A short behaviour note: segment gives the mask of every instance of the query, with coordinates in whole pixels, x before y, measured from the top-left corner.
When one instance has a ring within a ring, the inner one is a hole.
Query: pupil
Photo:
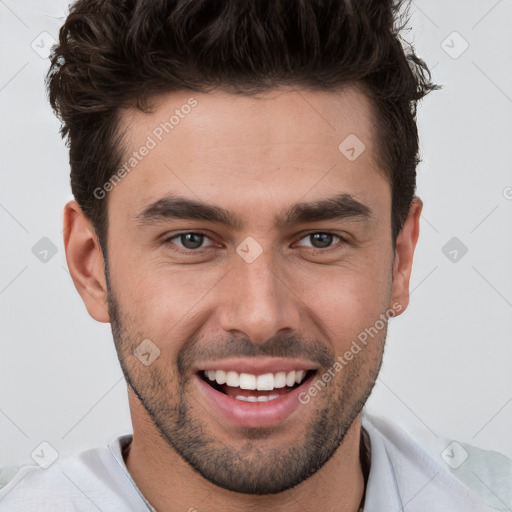
[[[314,237],[313,238],[313,246],[319,248],[325,247],[329,246],[332,241],[332,235],[327,233],[316,233],[310,236]],[[315,242],[319,242],[319,245],[315,245]]]
[[[195,249],[201,246],[203,241],[204,235],[203,235],[196,233],[188,233],[180,236],[181,240],[181,241],[184,246],[188,249]]]

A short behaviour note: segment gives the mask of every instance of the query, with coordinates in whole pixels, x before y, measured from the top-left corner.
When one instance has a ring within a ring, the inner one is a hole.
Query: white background
[[[512,187],[512,137],[512,0],[417,0],[412,6],[412,30],[405,36],[414,43],[419,54],[433,69],[433,78],[445,88],[428,96],[418,110],[422,162],[419,168],[418,193],[425,205],[413,276],[410,309],[391,323],[383,368],[367,409],[371,412],[386,415],[406,425],[512,455]],[[34,51],[45,51],[44,31],[56,39],[68,2],[53,0],[4,0],[0,2],[0,173],[0,231],[2,235],[0,269],[0,466],[33,463],[30,454],[43,440],[49,442],[62,456],[107,443],[114,437],[132,431],[125,386],[114,349],[109,324],[98,324],[89,317],[67,272],[62,242],[62,208],[70,198],[68,156],[58,132],[59,124],[48,106],[42,81],[49,64]],[[57,246],[57,254],[44,264],[31,252],[34,245],[45,236]],[[457,237],[469,250],[454,263],[441,250],[452,237]],[[466,43],[470,46],[456,59]]]

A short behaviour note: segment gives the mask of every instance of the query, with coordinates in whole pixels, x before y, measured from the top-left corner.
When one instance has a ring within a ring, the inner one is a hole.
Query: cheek
[[[363,331],[374,324],[381,314],[388,310],[391,290],[391,263],[386,264],[375,262],[371,265],[336,267],[332,267],[313,274],[300,276],[300,287],[303,299],[313,316],[326,328],[327,334],[333,343],[333,348],[337,351],[343,350],[347,346]]]
[[[123,310],[127,312],[147,334],[148,337],[163,341],[173,337],[202,312],[204,304],[208,303],[207,296],[217,288],[222,286],[222,278],[228,270],[216,266],[185,265],[178,267],[160,263],[130,262],[127,266],[118,261],[115,278],[116,293]]]

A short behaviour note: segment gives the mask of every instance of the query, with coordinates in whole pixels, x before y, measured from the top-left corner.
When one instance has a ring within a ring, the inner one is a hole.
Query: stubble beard
[[[359,354],[346,366],[317,394],[318,398],[303,406],[314,408],[313,413],[305,412],[310,418],[301,430],[300,439],[295,438],[288,443],[277,446],[270,442],[278,427],[246,428],[240,431],[245,435],[245,441],[237,446],[218,440],[212,432],[221,425],[210,419],[213,429],[204,418],[208,414],[193,396],[190,373],[183,365],[183,357],[172,363],[174,371],[165,365],[165,348],[160,345],[161,355],[150,366],[144,366],[132,353],[145,337],[135,326],[140,325],[120,310],[118,303],[109,286],[108,302],[113,338],[125,379],[145,409],[160,434],[170,447],[199,474],[214,485],[234,492],[253,495],[275,494],[293,488],[317,472],[337,451],[370,395],[381,367],[386,328],[377,341],[383,348],[367,354],[373,354],[369,360]],[[313,378],[320,379],[327,367],[320,370]],[[331,354],[332,364],[336,361]]]

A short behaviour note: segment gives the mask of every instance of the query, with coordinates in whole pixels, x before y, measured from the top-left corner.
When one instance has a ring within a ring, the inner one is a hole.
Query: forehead
[[[335,93],[300,90],[276,90],[253,96],[243,96],[220,91],[207,94],[182,91],[159,95],[153,99],[153,110],[148,115],[131,108],[121,117],[121,128],[126,130],[124,167],[126,171],[110,193],[109,201],[112,205],[124,203],[134,211],[170,193],[206,201],[229,203],[234,207],[247,207],[249,214],[251,205],[269,206],[268,200],[279,207],[293,196],[295,200],[308,194],[308,199],[316,199],[324,195],[347,192],[363,200],[372,194],[386,206],[390,193],[384,173],[378,168],[374,141],[372,108],[369,99],[356,88],[351,87]]]

